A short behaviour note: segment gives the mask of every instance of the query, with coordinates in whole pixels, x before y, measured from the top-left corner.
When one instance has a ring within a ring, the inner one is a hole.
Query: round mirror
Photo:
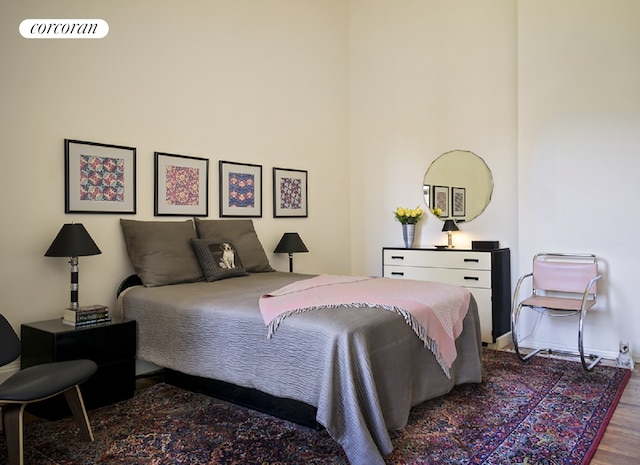
[[[490,202],[493,189],[493,181],[491,172],[483,159],[470,151],[455,150],[443,154],[432,162],[425,174],[423,184],[424,198],[429,210],[436,209],[441,219],[453,219],[459,222],[468,222],[479,216]]]

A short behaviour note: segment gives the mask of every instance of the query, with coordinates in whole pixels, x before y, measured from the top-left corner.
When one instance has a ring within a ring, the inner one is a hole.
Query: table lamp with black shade
[[[71,290],[70,309],[78,309],[79,276],[78,261],[78,256],[87,256],[101,254],[101,252],[83,225],[79,223],[73,223],[69,224],[64,224],[56,237],[44,255],[48,257],[69,257],[69,262],[71,266]]]
[[[306,246],[298,234],[299,233],[284,233],[280,241],[276,247],[274,253],[289,253],[289,272],[293,272],[293,253],[300,253],[309,252]]]

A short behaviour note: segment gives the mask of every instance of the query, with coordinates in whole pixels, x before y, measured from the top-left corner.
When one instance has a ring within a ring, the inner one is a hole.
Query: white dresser
[[[483,343],[492,344],[501,336],[510,331],[511,282],[510,277],[510,252],[508,248],[489,250],[429,249],[383,248],[383,277],[436,281],[462,286],[470,290],[478,305]]]

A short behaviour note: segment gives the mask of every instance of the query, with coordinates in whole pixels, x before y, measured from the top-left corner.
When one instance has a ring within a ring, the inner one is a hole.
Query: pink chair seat
[[[544,296],[532,296],[521,302],[521,306],[534,307],[541,307],[554,310],[569,311],[580,311],[582,306],[582,300],[578,299]],[[588,300],[586,304],[586,309],[588,310],[595,304],[595,300]]]

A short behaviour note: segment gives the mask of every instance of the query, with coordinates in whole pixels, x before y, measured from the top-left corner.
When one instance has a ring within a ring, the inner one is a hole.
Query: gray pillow
[[[176,222],[172,221],[142,221],[121,219],[120,222],[129,258],[136,273],[141,279],[144,285],[150,287],[189,282],[201,281],[204,277],[198,261],[190,240],[197,237],[192,220]]]
[[[240,257],[232,243],[228,242],[220,242],[201,239],[192,239],[192,245],[204,274],[206,281],[210,282],[228,278],[248,275],[243,266]]]
[[[195,225],[198,238],[205,239],[216,242],[231,242],[237,251],[247,272],[266,272],[275,271],[271,266],[255,231],[252,220],[202,220],[195,217]]]

